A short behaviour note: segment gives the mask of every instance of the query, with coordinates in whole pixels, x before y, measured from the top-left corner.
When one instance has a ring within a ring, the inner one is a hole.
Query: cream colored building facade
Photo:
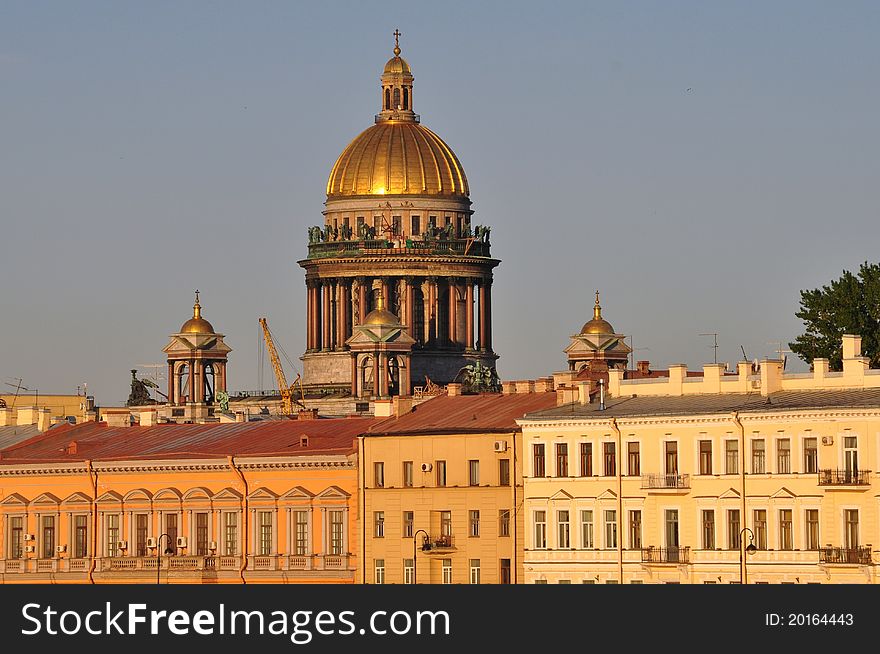
[[[736,375],[723,376],[722,366],[704,366],[704,377],[687,379],[685,366],[670,367],[670,378],[624,381],[620,371],[611,370],[605,406],[582,392],[582,400],[530,414],[518,422],[523,429],[525,538],[524,583],[875,583],[877,579],[877,545],[880,541],[880,500],[876,475],[880,442],[880,370],[869,370],[857,336],[844,336],[844,371],[831,374],[825,360],[817,360],[810,374],[784,374],[781,361],[763,360],[758,371],[744,361]],[[753,553],[743,553],[750,544],[758,549]]]

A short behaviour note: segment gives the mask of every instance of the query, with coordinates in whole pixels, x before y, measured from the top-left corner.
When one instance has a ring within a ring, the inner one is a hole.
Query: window
[[[176,552],[176,546],[178,531],[178,514],[174,513],[165,513],[165,532],[168,536],[167,543],[165,544],[166,550],[162,553],[170,553],[172,554]],[[162,544],[157,542],[160,546]]]
[[[604,510],[605,532],[605,549],[612,549],[617,547],[617,510]]]
[[[499,537],[510,537],[510,509],[503,509],[499,511]]]
[[[271,511],[258,511],[259,538],[259,544],[258,555],[272,555],[273,528],[272,522],[273,516]]]
[[[469,510],[469,533],[470,537],[480,537],[480,510]]]
[[[414,561],[411,557],[403,560],[404,581],[402,582],[405,584],[411,584],[415,583],[415,570]]]
[[[384,479],[384,462],[374,462],[374,486],[377,488],[383,488],[385,484]]]
[[[701,512],[702,520],[702,548],[708,550],[715,550],[715,514],[714,510],[704,510]]]
[[[208,514],[204,512],[199,512],[195,514],[196,522],[196,554],[200,556],[204,556],[208,555]]]
[[[374,538],[384,538],[384,512],[380,511],[378,512],[374,512]]]
[[[533,445],[533,477],[545,477],[545,447],[543,443],[538,443]]]
[[[584,549],[590,549],[594,548],[593,510],[583,510],[580,512],[581,516],[581,547]]]
[[[628,475],[633,476],[640,476],[640,447],[638,442],[630,442],[627,444],[628,456]]]
[[[677,442],[673,441],[667,441],[665,444],[665,471],[667,475],[674,475],[678,474],[678,461]]]
[[[779,550],[793,550],[792,516],[792,511],[789,509],[779,510]]]
[[[556,471],[557,477],[568,477],[568,448],[566,443],[556,443]]]
[[[760,509],[756,509],[753,513],[753,526],[755,546],[760,550],[767,550],[767,523],[766,510]]]
[[[642,514],[640,510],[634,510],[629,512],[629,533],[630,549],[640,549],[642,546]]]
[[[805,512],[805,525],[806,529],[805,534],[806,538],[805,549],[810,550],[819,550],[819,513],[818,509],[807,509]]]
[[[853,436],[846,436],[844,439],[844,457],[846,480],[848,483],[853,476],[857,476],[858,471],[857,450],[857,438]]]
[[[42,545],[42,558],[51,558],[55,556],[55,516],[49,515],[41,517]],[[118,514],[114,516],[118,521]],[[117,535],[118,537],[118,528]]]
[[[765,474],[765,445],[764,440],[760,439],[752,440],[752,474]]]
[[[469,460],[469,466],[468,464],[469,474],[469,486],[479,486],[479,460]]]
[[[611,442],[607,442],[603,444],[604,458],[604,476],[616,476],[616,462],[615,443]]]
[[[804,473],[818,473],[818,467],[817,444],[817,438],[814,437],[810,438],[805,438],[803,442],[804,452]]]
[[[442,559],[442,584],[452,584],[452,559]]]
[[[592,443],[580,443],[580,472],[581,476],[593,476],[592,467]]]
[[[708,440],[701,440],[699,443],[699,457],[700,475],[712,475],[712,442]]]
[[[571,544],[570,539],[570,529],[569,510],[561,510],[557,512],[557,548],[562,549],[569,549]]]
[[[446,487],[446,460],[438,460],[435,462],[436,478],[436,485],[439,487]]]
[[[413,487],[413,461],[403,461],[403,487]]]
[[[666,509],[665,514],[666,540],[666,544],[668,548],[679,548],[679,514],[677,509]]]
[[[848,549],[854,549],[859,547],[859,511],[856,509],[848,509],[844,511],[845,525],[845,547]]]
[[[223,513],[224,519],[224,554],[228,556],[233,556],[237,554],[238,530],[238,513],[229,511]]]
[[[403,522],[402,537],[407,538],[412,538],[414,534],[414,511],[403,511]]]
[[[88,525],[89,515],[81,514],[74,517],[74,558],[84,558],[88,556]],[[136,535],[138,547],[137,556],[146,556],[146,526],[147,514],[137,514],[137,522]],[[141,538],[141,518],[143,518],[143,525],[144,531],[142,541]],[[143,545],[143,551],[141,551],[141,542]]]
[[[725,474],[738,474],[738,443],[734,440],[725,440]]]
[[[341,510],[328,510],[330,529],[330,550],[329,554],[334,555],[342,555],[344,546],[344,512]]]
[[[294,512],[294,554],[298,556],[309,556],[309,547],[308,510],[298,510]]]
[[[729,509],[727,513],[728,539],[728,549],[735,550],[740,549],[740,539],[741,535],[740,518],[740,513],[739,509]]]
[[[375,579],[375,584],[385,584],[385,563],[384,559],[374,559]]]
[[[511,559],[501,559],[500,564],[500,584],[512,584],[511,567]]]
[[[119,514],[105,514],[106,528],[105,532],[106,540],[106,555],[109,557],[115,557],[121,555],[118,549],[119,537]]]
[[[9,519],[9,559],[20,559],[23,555],[24,518],[21,516],[11,516]]]
[[[411,215],[411,232],[412,236],[421,236],[421,223],[420,216],[416,215]]]
[[[546,511],[534,511],[534,549],[542,549],[546,548]]]
[[[499,460],[499,486],[510,486],[510,460],[508,459],[504,458]]]
[[[469,559],[470,575],[470,584],[480,584],[480,559]]]
[[[452,536],[452,515],[451,511],[441,511],[440,515],[441,519],[441,536]]]
[[[789,474],[791,471],[791,458],[790,439],[779,439],[777,442],[777,474]]]

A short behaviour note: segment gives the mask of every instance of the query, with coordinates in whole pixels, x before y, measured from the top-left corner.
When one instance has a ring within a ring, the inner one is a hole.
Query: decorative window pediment
[[[75,492],[63,500],[61,504],[68,505],[91,505],[91,500],[88,496],[81,492]]]
[[[0,505],[7,507],[18,507],[23,508],[27,507],[28,503],[27,499],[21,495],[17,493],[13,493],[1,500]]]
[[[121,504],[123,501],[123,497],[118,492],[112,491],[107,491],[97,498],[97,503],[101,504],[116,503]]]
[[[46,492],[36,497],[31,503],[32,505],[43,506],[57,506],[62,502],[58,497],[51,493]]]
[[[739,499],[741,496],[739,492],[735,489],[731,487],[726,491],[722,493],[719,497],[719,499]]]
[[[347,502],[351,495],[339,487],[334,485],[327,488],[320,493],[315,498],[315,502],[322,503],[326,502],[331,504]]]
[[[204,487],[197,487],[190,489],[184,494],[183,499],[186,502],[196,502],[201,501],[206,502],[210,502],[212,495],[211,491]]]
[[[616,500],[618,496],[612,489],[606,489],[603,493],[599,495],[597,499],[601,501],[602,500]]]
[[[231,502],[240,503],[243,496],[240,492],[230,487],[226,487],[215,494],[212,498],[214,502]]]
[[[182,500],[182,495],[178,489],[171,487],[159,490],[153,497],[153,502],[164,502],[166,503],[171,502],[178,503]]]
[[[140,488],[132,490],[125,494],[123,499],[126,503],[133,502],[149,502],[152,498],[152,494],[144,488]]]

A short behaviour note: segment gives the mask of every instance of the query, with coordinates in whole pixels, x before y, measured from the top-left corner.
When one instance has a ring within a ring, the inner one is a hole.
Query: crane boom
[[[300,379],[299,374],[293,384],[288,385],[281,362],[275,347],[267,322],[266,318],[260,318],[259,322],[262,328],[267,350],[275,375],[281,396],[281,413],[285,415],[289,415],[293,414],[293,403],[295,402],[304,407],[302,402],[293,398],[292,391],[294,387]],[[300,381],[300,389],[302,394],[302,387]]]

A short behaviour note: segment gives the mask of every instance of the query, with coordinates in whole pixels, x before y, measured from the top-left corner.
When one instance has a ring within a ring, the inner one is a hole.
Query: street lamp
[[[174,554],[174,550],[170,547],[171,536],[166,533],[162,533],[158,538],[154,547],[156,549],[157,565],[157,584],[160,584],[161,558],[162,551],[161,548],[161,541],[163,537],[168,538],[168,544],[165,551],[165,554],[170,555]]]
[[[754,544],[754,533],[749,527],[744,527],[740,532],[740,560],[741,584],[747,584],[747,579],[746,560],[743,555],[743,548],[748,556],[754,555],[758,548]],[[745,532],[749,532],[750,543],[744,548],[743,547],[743,536]]]
[[[429,534],[423,529],[418,529],[413,535],[413,584],[417,584],[417,550],[416,541],[419,533],[423,533],[425,537],[423,543],[423,550],[430,549],[429,540]]]

